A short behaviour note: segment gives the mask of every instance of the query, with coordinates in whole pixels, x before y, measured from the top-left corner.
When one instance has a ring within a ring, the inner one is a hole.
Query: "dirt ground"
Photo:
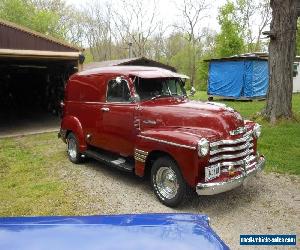
[[[38,112],[36,113],[32,113],[21,116],[15,117],[16,116],[8,117],[0,117],[0,139],[4,138],[13,137],[24,135],[38,134],[48,132],[59,131],[60,121],[59,117],[51,114]]]
[[[77,182],[76,190],[72,190],[72,194],[81,193],[85,199],[78,199],[76,206],[79,210],[85,214],[104,214],[137,213],[182,212],[200,213],[207,214],[211,219],[211,226],[232,249],[253,249],[248,247],[241,247],[239,244],[239,234],[300,234],[300,178],[297,176],[291,176],[272,173],[267,174],[263,173],[256,178],[250,180],[246,185],[229,192],[213,196],[196,196],[190,197],[189,201],[179,208],[173,209],[167,207],[158,202],[151,190],[149,182],[134,176],[134,175],[122,172],[104,165],[93,160],[89,160],[86,164],[76,165],[65,162],[67,165],[62,168],[61,173],[61,178],[66,181]],[[255,247],[255,249],[266,249],[262,247]]]
[[[191,196],[188,201],[179,208],[171,209],[161,204],[156,198],[151,190],[149,181],[137,177],[130,173],[125,173],[90,159],[85,164],[75,165],[69,161],[66,154],[66,145],[56,137],[56,132],[37,135],[17,137],[2,140],[2,167],[7,167],[0,170],[4,179],[0,178],[3,189],[1,195],[8,191],[8,195],[2,195],[2,201],[0,198],[0,212],[3,216],[30,215],[81,215],[104,214],[139,213],[159,213],[164,212],[175,213],[186,212],[207,214],[211,219],[211,226],[226,243],[233,249],[274,249],[274,247],[240,247],[239,242],[240,234],[295,234],[300,235],[300,177],[296,176],[271,173],[263,173],[259,176],[251,180],[245,185],[229,192],[213,196]],[[290,249],[288,248],[278,247],[277,249]]]

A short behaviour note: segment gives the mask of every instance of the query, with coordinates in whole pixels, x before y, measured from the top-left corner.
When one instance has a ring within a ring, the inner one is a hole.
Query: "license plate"
[[[205,170],[205,181],[207,181],[211,180],[220,176],[220,166],[218,165],[216,166],[210,167],[206,167]]]

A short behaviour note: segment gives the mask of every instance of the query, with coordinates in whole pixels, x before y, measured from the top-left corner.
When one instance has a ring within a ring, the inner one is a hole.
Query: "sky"
[[[157,0],[157,3],[160,15],[163,20],[165,24],[171,25],[175,23],[178,19],[178,11],[176,6],[181,6],[179,5],[183,3],[183,0]],[[209,26],[210,29],[217,31],[219,31],[220,28],[218,24],[217,19],[218,11],[219,7],[226,3],[226,0],[213,0],[209,1],[206,1],[210,3],[210,6],[207,12],[208,18],[204,19],[205,24],[203,24],[203,28]],[[106,1],[104,0],[67,0],[65,1],[69,4],[74,5],[79,8],[82,6],[94,1],[101,2],[99,3]],[[117,6],[117,1],[111,0],[111,2],[114,6],[114,2]],[[144,1],[147,2],[147,0]],[[206,24],[209,23],[209,25]]]

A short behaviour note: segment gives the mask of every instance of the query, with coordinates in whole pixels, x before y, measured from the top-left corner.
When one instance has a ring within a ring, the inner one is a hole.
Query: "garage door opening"
[[[26,134],[31,134],[59,129],[60,114],[59,104],[63,97],[64,84],[70,75],[81,70],[84,59],[83,53],[83,48],[78,47],[61,40],[29,29],[20,25],[0,19],[0,138]]]
[[[63,98],[64,90],[64,86],[69,76],[77,71],[78,60],[64,60],[26,59],[0,58],[0,137],[5,137],[24,134],[58,130],[60,118],[60,103]]]

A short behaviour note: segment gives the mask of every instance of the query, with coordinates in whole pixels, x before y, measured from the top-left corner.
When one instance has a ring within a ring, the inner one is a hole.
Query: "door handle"
[[[110,109],[106,107],[102,107],[101,110],[101,111],[105,112],[109,112]]]

